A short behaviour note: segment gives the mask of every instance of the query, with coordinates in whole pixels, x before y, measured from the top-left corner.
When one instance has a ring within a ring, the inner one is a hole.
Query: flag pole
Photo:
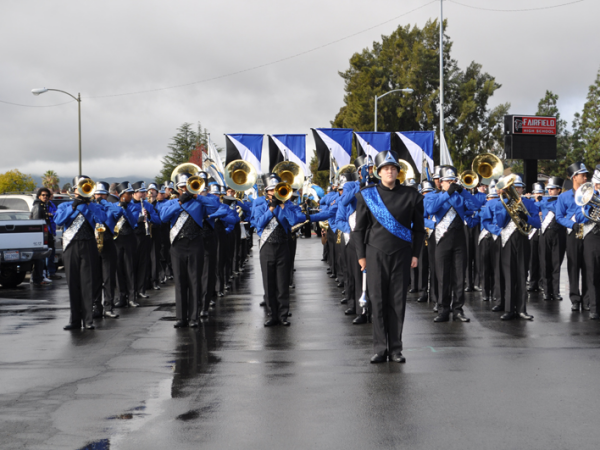
[[[440,128],[439,130],[440,158],[441,156],[442,143],[444,139],[444,113],[443,109],[444,103],[444,85],[443,62],[443,0],[440,0],[440,24],[439,22],[440,36],[439,52],[440,62],[439,64],[440,68],[440,101],[439,105],[440,111]]]

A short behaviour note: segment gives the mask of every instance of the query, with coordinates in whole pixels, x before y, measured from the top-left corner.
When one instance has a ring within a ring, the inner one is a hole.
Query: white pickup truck
[[[48,228],[44,220],[31,220],[27,211],[1,209],[0,214],[0,284],[6,288],[12,288],[22,283],[27,272],[32,270],[32,266],[35,259],[48,257],[52,251],[48,247]]]

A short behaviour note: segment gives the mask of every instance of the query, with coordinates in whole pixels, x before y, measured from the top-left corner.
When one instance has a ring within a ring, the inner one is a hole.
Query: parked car
[[[0,284],[5,287],[12,288],[22,283],[27,272],[32,270],[34,259],[48,258],[52,250],[48,248],[48,226],[44,220],[30,220],[28,211],[3,209],[0,212]]]
[[[0,212],[6,210],[18,210],[30,212],[32,208],[35,198],[35,194],[24,193],[20,194],[0,194]],[[62,227],[57,227],[55,241],[55,263],[58,265],[63,265],[63,255],[62,234],[63,230]],[[70,195],[65,194],[54,194],[52,202],[58,207],[61,203],[71,201]]]

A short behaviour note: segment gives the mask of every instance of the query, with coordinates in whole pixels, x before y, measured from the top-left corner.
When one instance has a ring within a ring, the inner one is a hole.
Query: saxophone
[[[95,230],[95,237],[99,253],[101,253],[103,249],[104,241],[104,234],[106,230],[106,228],[104,224],[96,223]]]

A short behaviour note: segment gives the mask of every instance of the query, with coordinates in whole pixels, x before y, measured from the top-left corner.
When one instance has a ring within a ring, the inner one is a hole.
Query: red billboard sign
[[[556,117],[530,116],[513,116],[513,134],[534,135],[556,135]]]

